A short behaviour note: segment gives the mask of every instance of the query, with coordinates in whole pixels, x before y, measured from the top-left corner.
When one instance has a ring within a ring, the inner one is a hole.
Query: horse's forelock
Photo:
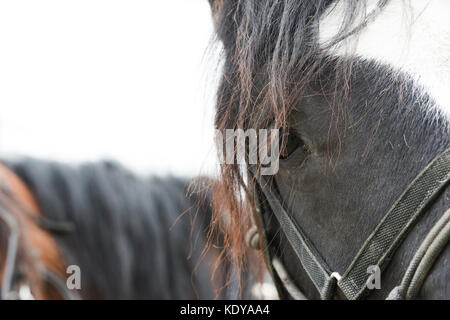
[[[265,127],[270,123],[275,123],[276,128],[286,126],[286,119],[294,100],[319,70],[325,61],[319,30],[321,22],[330,9],[338,5],[344,11],[335,33],[327,36],[329,43],[342,41],[343,35],[350,34],[359,28],[355,24],[365,25],[366,21],[357,19],[370,8],[370,0],[348,0],[343,2],[334,0],[302,1],[291,0],[283,1],[272,0],[256,1],[228,0],[230,1],[213,1],[221,5],[217,8],[216,29],[217,35],[224,47],[225,68],[218,96],[216,124],[217,129],[241,127]],[[381,9],[389,0],[382,0],[376,3]]]

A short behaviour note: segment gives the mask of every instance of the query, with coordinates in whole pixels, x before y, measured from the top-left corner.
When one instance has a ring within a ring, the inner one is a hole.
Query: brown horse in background
[[[66,297],[62,293],[46,279],[50,273],[60,279],[66,279],[66,264],[63,259],[57,244],[50,233],[39,226],[39,221],[43,218],[35,198],[29,189],[17,175],[3,165],[0,165],[0,180],[2,189],[0,194],[2,206],[0,224],[0,257],[2,262],[0,272],[1,295],[1,299],[25,299],[33,297],[37,299],[61,299]]]
[[[199,179],[194,185],[191,180],[172,177],[160,178],[152,177],[144,178],[138,177],[119,165],[109,162],[73,166],[30,159],[11,160],[0,166],[2,188],[1,192],[0,247],[0,278],[3,299],[224,299],[244,297],[252,299],[256,297],[251,291],[253,282],[248,275],[245,286],[240,289],[237,280],[236,271],[222,251],[223,246],[220,231],[210,229],[211,215],[211,202],[209,192],[210,179]],[[81,272],[80,288],[69,288],[70,277],[69,266],[77,266]],[[208,235],[215,237],[214,243],[208,243]]]

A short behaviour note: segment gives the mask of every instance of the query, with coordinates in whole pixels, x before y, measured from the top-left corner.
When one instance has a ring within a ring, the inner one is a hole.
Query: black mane
[[[351,0],[345,1],[342,21],[335,34],[326,44],[319,45],[319,23],[325,13],[339,2],[335,0],[302,1],[292,0],[274,0],[252,1],[234,0],[220,1],[216,0],[219,4],[215,10],[215,25],[217,37],[223,45],[223,58],[224,64],[222,81],[218,91],[216,122],[216,128],[264,128],[271,124],[277,127],[285,127],[293,102],[329,62],[326,49],[335,45],[362,28],[376,16],[382,8],[386,6],[389,0],[380,0],[376,9],[372,11],[367,9],[367,0]],[[350,70],[351,66],[345,64],[337,65],[331,60],[337,74]]]
[[[75,226],[75,230],[66,234],[54,234],[68,264],[78,265],[81,269],[81,294],[83,298],[126,299],[211,299],[217,296],[211,281],[214,259],[213,248],[202,260],[202,253],[206,245],[211,213],[208,193],[188,195],[189,180],[172,177],[160,178],[156,177],[140,178],[116,163],[106,162],[84,164],[79,166],[72,166],[54,162],[41,161],[29,158],[5,162],[32,190],[45,217],[55,222],[70,222]]]

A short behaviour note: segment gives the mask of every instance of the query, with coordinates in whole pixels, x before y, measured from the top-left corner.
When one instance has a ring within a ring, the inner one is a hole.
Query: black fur
[[[336,59],[327,54],[327,45],[336,44],[350,34],[357,34],[379,11],[372,12],[354,29],[353,24],[358,14],[368,3],[364,0],[348,0],[342,25],[329,44],[319,45],[319,21],[328,8],[336,4],[338,0],[269,0],[255,1],[233,0],[215,1],[221,4],[213,7],[217,35],[223,46],[224,71],[217,101],[216,127],[221,130],[238,128],[267,128],[271,125],[287,130],[305,143],[304,153],[280,163],[280,172],[274,177],[287,206],[333,271],[343,272],[378,222],[412,179],[436,156],[450,145],[450,132],[448,119],[438,112],[431,111],[436,103],[408,76],[381,64],[356,58]],[[370,298],[383,298],[396,285],[415,251],[432,224],[450,205],[450,191],[446,190],[411,232],[382,276],[382,290],[373,292]],[[419,298],[450,298],[449,246],[432,269]],[[311,299],[319,297],[285,239],[281,237],[277,243],[279,252],[295,281]],[[234,174],[222,174],[223,182],[235,190],[241,187],[239,168],[234,168]],[[275,238],[280,228],[273,219],[269,229],[269,236]],[[380,11],[390,1],[379,1]]]
[[[218,297],[211,279],[217,249],[211,248],[203,258],[211,215],[209,196],[206,192],[190,194],[188,190],[189,180],[172,177],[160,178],[156,177],[140,178],[119,165],[111,162],[92,163],[75,166],[29,159],[4,161],[31,189],[35,195],[44,216],[52,221],[73,223],[75,230],[65,234],[54,234],[67,263],[80,266],[82,283],[81,296],[86,299],[209,299],[227,296],[224,289]],[[216,289],[226,284],[222,269],[218,274]]]

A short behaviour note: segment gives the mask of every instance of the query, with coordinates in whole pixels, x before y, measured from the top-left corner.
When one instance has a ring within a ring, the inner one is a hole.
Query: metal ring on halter
[[[260,238],[258,230],[256,225],[253,225],[248,231],[246,235],[245,242],[248,247],[252,249],[259,250],[261,249],[260,242]]]

